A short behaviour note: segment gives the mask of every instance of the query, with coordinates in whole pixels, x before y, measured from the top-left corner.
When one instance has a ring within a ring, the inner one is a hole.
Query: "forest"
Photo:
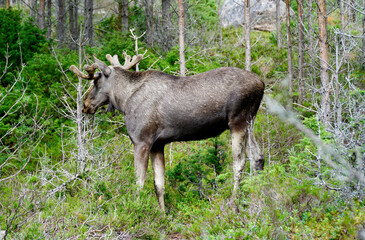
[[[0,0],[0,239],[365,239],[365,0],[360,0],[164,0]],[[93,83],[79,77],[70,70],[71,64],[84,72],[82,66],[94,63],[94,56],[108,64],[106,54],[119,55],[119,61],[141,54],[144,58],[130,70],[137,72],[155,70],[178,76],[190,76],[222,67],[236,67],[258,74],[265,84],[265,92],[252,129],[265,160],[263,171],[255,171],[251,158],[247,160],[237,194],[233,197],[232,142],[229,130],[216,137],[198,141],[174,142],[165,146],[165,211],[161,211],[155,193],[152,167],[149,163],[144,189],[139,189],[136,183],[133,145],[128,135],[123,115],[120,111],[109,112],[108,106],[102,107],[93,115],[82,113],[83,100]]]

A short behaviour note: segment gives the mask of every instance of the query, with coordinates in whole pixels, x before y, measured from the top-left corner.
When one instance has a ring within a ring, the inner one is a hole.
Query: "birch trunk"
[[[186,72],[185,53],[185,49],[184,34],[185,30],[184,19],[185,15],[184,14],[184,1],[182,0],[178,0],[178,4],[179,24],[179,46],[180,66],[180,76],[186,77]]]
[[[245,70],[250,71],[251,71],[251,48],[250,29],[251,22],[250,15],[250,0],[245,0],[244,12],[245,26]]]
[[[320,70],[321,87],[320,91],[321,95],[321,111],[320,118],[323,124],[327,126],[329,125],[330,115],[329,117],[330,111],[330,102],[329,70],[328,61],[329,63],[327,32],[327,27],[326,4],[326,0],[317,0],[317,8],[318,22],[319,40],[319,44]]]

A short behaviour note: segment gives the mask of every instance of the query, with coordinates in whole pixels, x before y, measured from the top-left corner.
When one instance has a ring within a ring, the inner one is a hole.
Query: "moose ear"
[[[94,56],[94,60],[97,65],[98,65],[98,69],[106,76],[108,77],[111,73],[112,72],[111,68],[110,68],[102,61],[98,59]]]

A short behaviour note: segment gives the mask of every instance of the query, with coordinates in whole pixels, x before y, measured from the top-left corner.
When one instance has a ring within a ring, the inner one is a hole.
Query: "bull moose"
[[[90,65],[84,65],[84,69],[88,74],[82,73],[76,66],[71,66],[70,70],[83,79],[92,80],[94,84],[90,91],[86,94],[83,104],[83,113],[94,114],[99,107],[108,104],[110,110],[117,109],[123,113],[128,134],[134,146],[134,160],[137,183],[142,188],[144,184],[148,165],[148,160],[150,155],[154,174],[154,186],[160,208],[164,211],[164,177],[165,173],[164,146],[170,142],[198,140],[216,136],[230,128],[232,145],[234,181],[233,195],[237,194],[242,173],[245,163],[245,153],[256,171],[263,169],[264,159],[256,142],[253,132],[249,130],[253,123],[264,94],[264,83],[257,74],[234,67],[224,67],[188,77],[180,77],[153,70],[141,72],[128,71],[144,58],[141,54],[132,58],[125,54],[125,64],[121,65],[116,54],[112,57],[109,53],[106,57],[111,66],[94,57],[94,63]],[[100,72],[95,72],[97,68]]]

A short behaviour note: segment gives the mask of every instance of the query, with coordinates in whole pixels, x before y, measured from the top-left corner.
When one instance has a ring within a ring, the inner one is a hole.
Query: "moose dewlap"
[[[233,196],[237,193],[242,173],[245,163],[245,153],[254,165],[255,170],[263,169],[264,159],[256,142],[253,131],[248,129],[252,126],[264,93],[264,82],[255,74],[238,68],[230,67],[220,68],[196,75],[187,77],[179,77],[156,71],[134,72],[128,70],[143,59],[142,55],[131,57],[126,55],[125,65],[121,65],[116,54],[112,57],[109,53],[106,57],[111,64],[111,67],[94,57],[95,64],[84,66],[85,74],[78,70],[74,65],[69,68],[78,76],[85,79],[94,81],[93,87],[85,96],[83,109],[84,113],[94,114],[99,107],[108,104],[110,110],[117,109],[123,113],[128,133],[134,145],[134,158],[137,183],[142,188],[144,184],[150,155],[153,168],[155,189],[160,207],[164,210],[164,177],[165,173],[164,146],[168,143],[175,141],[186,141],[203,139],[216,136],[227,129],[231,130],[234,179]],[[101,70],[95,73],[96,69]]]

